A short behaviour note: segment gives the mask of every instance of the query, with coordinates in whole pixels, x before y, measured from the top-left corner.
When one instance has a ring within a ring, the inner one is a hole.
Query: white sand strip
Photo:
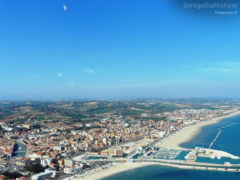
[[[181,145],[181,144],[189,141],[193,138],[199,133],[200,133],[203,127],[217,123],[224,119],[235,116],[240,114],[240,112],[238,111],[221,117],[213,118],[207,121],[203,121],[193,125],[191,125],[182,129],[178,132],[175,134],[164,139],[160,145],[160,147],[170,148],[175,149],[185,149],[179,146]]]

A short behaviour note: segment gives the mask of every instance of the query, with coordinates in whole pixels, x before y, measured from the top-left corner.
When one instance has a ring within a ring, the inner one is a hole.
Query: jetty
[[[210,144],[209,147],[209,149],[211,149],[213,145],[216,141],[222,132],[222,129],[220,129],[216,136]]]

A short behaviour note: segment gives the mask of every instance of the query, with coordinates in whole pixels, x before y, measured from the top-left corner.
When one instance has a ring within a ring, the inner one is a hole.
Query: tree
[[[44,171],[45,169],[42,165],[38,163],[39,164],[34,164],[25,166],[25,169],[31,172],[35,173],[39,173]]]
[[[16,172],[12,172],[6,171],[4,174],[5,177],[6,175],[7,179],[13,179],[23,176],[21,173]]]

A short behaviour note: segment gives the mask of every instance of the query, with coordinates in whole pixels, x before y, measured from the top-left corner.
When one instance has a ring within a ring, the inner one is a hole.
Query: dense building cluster
[[[95,165],[82,162],[75,162],[70,158],[77,155],[92,153],[113,156],[123,156],[129,153],[127,149],[119,148],[123,144],[129,142],[134,142],[145,139],[152,139],[151,143],[158,141],[165,137],[176,132],[184,127],[194,124],[200,121],[204,121],[214,117],[218,117],[229,112],[224,110],[194,109],[182,109],[171,112],[151,113],[141,113],[138,117],[108,114],[104,114],[95,121],[77,122],[68,126],[58,123],[42,124],[32,118],[31,121],[18,123],[1,123],[0,148],[0,165],[2,171],[15,170],[28,177],[35,173],[26,168],[38,164],[46,171],[41,175],[54,177],[63,174],[71,174],[76,171],[84,169]]]

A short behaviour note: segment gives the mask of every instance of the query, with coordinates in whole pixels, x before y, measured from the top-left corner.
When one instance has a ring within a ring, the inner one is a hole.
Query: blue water
[[[199,162],[213,163],[216,164],[224,164],[226,162],[230,162],[232,164],[240,164],[240,159],[234,159],[223,157],[220,159],[215,158],[213,159],[205,157],[198,157],[196,161]]]
[[[222,172],[198,170],[186,170],[182,169],[174,168],[159,166],[146,166],[148,167],[144,167],[128,171],[118,174],[115,175],[111,177],[106,178],[103,180],[193,180],[191,179],[198,180],[226,180],[231,179],[235,180],[240,179],[240,173]]]
[[[225,151],[235,155],[240,156],[240,146],[239,142],[240,136],[240,116],[237,116],[229,118],[223,120],[216,124],[204,127],[202,129],[201,133],[200,133],[190,141],[181,145],[183,147],[189,148],[193,148],[197,146],[199,147],[203,147],[208,148],[210,144],[217,134],[220,129],[223,128],[222,132],[212,147],[212,149],[216,149]]]
[[[240,173],[232,172],[209,171],[201,170],[187,170],[169,167],[157,166],[148,166],[117,174],[112,176],[104,179],[105,180],[166,180],[188,180],[192,179],[197,180],[213,180],[218,179],[229,180],[240,180]],[[226,151],[235,155],[240,156],[240,145],[239,141],[240,137],[240,115],[235,117],[225,119],[218,123],[210,126],[204,127],[200,133],[190,141],[181,145],[183,147],[189,148],[193,148],[197,146],[200,147],[204,147],[208,148],[210,144],[217,134],[220,129],[223,128],[223,130],[219,137],[212,147],[214,149]]]

